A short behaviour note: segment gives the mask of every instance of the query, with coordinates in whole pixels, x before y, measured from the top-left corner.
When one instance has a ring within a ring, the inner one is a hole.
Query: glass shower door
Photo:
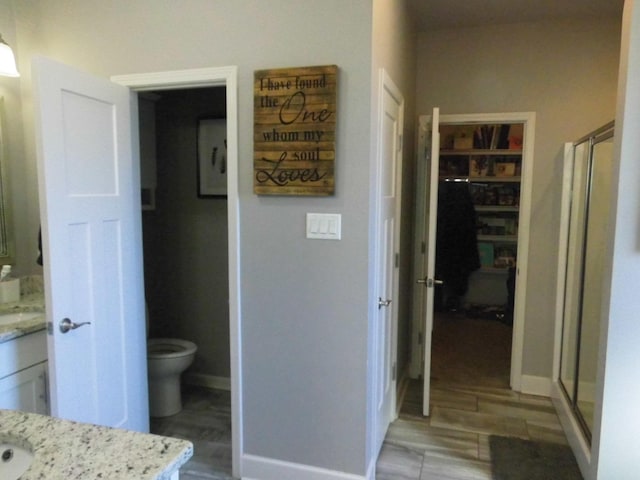
[[[609,124],[584,138],[574,145],[573,170],[566,271],[560,380],[574,411],[576,417],[582,426],[586,437],[590,439],[593,426],[598,357],[603,313],[602,308],[602,295],[605,284],[604,270],[607,252],[612,183],[613,135],[613,124]]]

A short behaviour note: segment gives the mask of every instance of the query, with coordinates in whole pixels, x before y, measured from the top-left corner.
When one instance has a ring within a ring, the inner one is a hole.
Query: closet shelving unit
[[[483,273],[506,274],[509,268],[515,266],[517,254],[520,205],[521,177],[523,162],[523,124],[512,122],[498,122],[494,123],[440,124],[441,141],[439,177],[441,181],[468,182],[477,218],[477,238]]]

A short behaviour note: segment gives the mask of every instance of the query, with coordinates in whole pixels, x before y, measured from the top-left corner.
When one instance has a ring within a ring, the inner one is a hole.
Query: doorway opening
[[[444,122],[440,121],[437,191],[433,336],[432,340],[431,379],[434,384],[445,381],[449,384],[474,385],[510,388],[512,330],[514,310],[521,182],[523,161],[522,146],[523,125],[519,123]]]
[[[142,92],[138,95],[140,142],[143,246],[145,295],[149,317],[148,338],[178,339],[194,343],[198,348],[193,362],[181,376],[182,412],[150,418],[151,433],[185,438],[197,445],[193,459],[183,468],[186,473],[216,470],[231,476],[230,385],[230,365],[227,198],[222,187],[213,194],[207,189],[199,188],[205,174],[197,175],[204,159],[208,168],[213,161],[218,172],[226,173],[227,153],[222,147],[213,159],[210,148],[205,152],[200,148],[211,118],[224,125],[226,117],[226,87],[221,86],[190,89],[178,89]],[[152,408],[168,408],[157,398],[150,398]],[[208,455],[213,444],[220,455]],[[193,418],[199,418],[198,425],[193,425]]]
[[[419,126],[419,152],[415,241],[414,252],[417,285],[414,294],[414,310],[412,378],[423,377],[423,415],[429,415],[430,382],[443,379],[464,385],[479,384],[522,391],[522,360],[530,213],[531,179],[535,114],[530,112],[495,114],[441,115],[436,107],[431,116],[421,116]]]
[[[215,201],[217,208],[212,208],[219,217],[226,217],[226,254],[218,252],[218,265],[227,267],[228,277],[222,281],[228,293],[228,336],[223,342],[228,353],[228,365],[218,366],[228,372],[228,377],[222,375],[194,375],[189,379],[198,383],[213,382],[207,386],[225,386],[225,378],[230,389],[231,417],[231,468],[233,477],[240,477],[243,439],[241,426],[242,412],[241,366],[239,353],[241,349],[240,331],[239,250],[239,223],[237,165],[237,67],[220,67],[117,76],[110,78],[114,82],[131,88],[138,98],[160,96],[179,98],[182,93],[170,93],[174,90],[181,90],[195,97],[208,94],[217,95],[218,100],[211,103],[210,108],[224,110],[226,121],[226,199],[203,199],[202,209],[207,210],[207,202]],[[199,253],[191,248],[183,248],[180,253],[173,251],[168,254],[178,257],[175,265],[178,270],[188,262],[196,263],[206,270],[212,270],[211,266],[199,261]],[[197,198],[197,161],[195,153],[191,159],[192,192],[191,198]],[[157,206],[159,198],[155,195],[149,196],[149,188],[142,189],[143,203]],[[196,209],[183,212],[186,217],[198,217]],[[198,368],[210,368],[210,360],[204,359]],[[201,348],[211,351],[215,349],[199,340]],[[192,292],[188,288],[183,297],[188,302]],[[150,240],[161,244],[164,240],[162,236]],[[173,276],[160,279],[171,285]],[[171,225],[167,225],[165,232],[174,231]],[[218,341],[226,335],[222,333],[217,335]],[[187,109],[189,101],[182,104]],[[176,187],[169,181],[169,188]],[[187,175],[187,167],[182,174]],[[180,271],[173,271],[174,276]],[[180,159],[186,163],[190,160]],[[198,149],[193,145],[193,151]]]

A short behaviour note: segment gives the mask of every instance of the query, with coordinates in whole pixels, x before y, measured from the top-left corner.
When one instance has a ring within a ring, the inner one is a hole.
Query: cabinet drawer
[[[47,362],[42,362],[0,380],[0,408],[43,414],[48,414],[47,383]]]
[[[41,330],[0,344],[0,379],[43,361],[47,360],[47,351],[46,330]]]

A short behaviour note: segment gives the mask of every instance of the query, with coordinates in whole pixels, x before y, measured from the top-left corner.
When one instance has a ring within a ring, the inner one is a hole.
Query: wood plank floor
[[[194,454],[191,460],[184,465],[180,472],[180,480],[231,480],[231,407],[230,392],[197,387],[185,386],[182,393],[183,410],[175,415],[163,418],[152,418],[150,428],[152,433],[189,440],[194,444]]]
[[[402,408],[399,417],[389,428],[377,465],[376,480],[491,480],[488,438],[491,434],[530,439],[536,439],[566,444],[566,440],[549,398],[517,394],[508,388],[511,328],[496,321],[469,319],[459,315],[437,318],[434,328],[432,368],[431,416],[421,416],[422,396],[422,381],[408,381],[401,393]],[[181,480],[231,480],[231,409],[229,392],[186,386],[183,393],[183,411],[171,417],[151,420],[151,432],[186,439],[194,443],[194,456],[181,470]]]
[[[431,379],[431,416],[422,417],[422,382],[411,380],[406,387],[399,417],[389,428],[377,465],[376,480],[492,480],[488,440],[490,434],[566,444],[566,439],[550,399],[513,392],[509,388],[511,327],[494,320],[481,320],[458,315],[438,315],[434,321]]]

